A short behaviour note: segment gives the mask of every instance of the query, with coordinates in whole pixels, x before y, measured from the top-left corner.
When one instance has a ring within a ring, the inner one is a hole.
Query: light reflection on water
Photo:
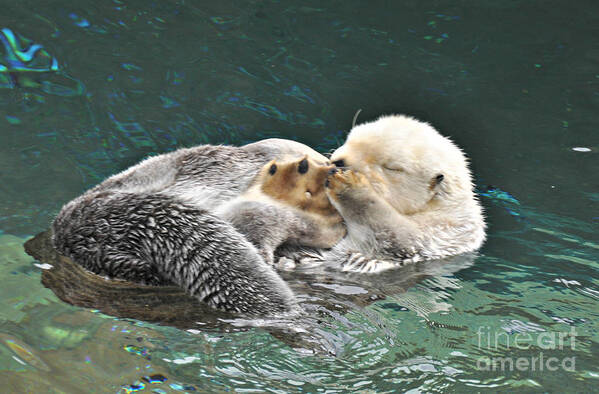
[[[599,246],[596,242],[598,189],[594,175],[597,155],[598,52],[589,39],[597,22],[592,2],[546,7],[541,2],[481,3],[461,7],[454,2],[396,5],[394,9],[349,2],[340,7],[318,3],[297,5],[258,2],[205,4],[128,2],[60,4],[24,1],[3,6],[0,25],[14,34],[0,52],[0,309],[0,379],[13,390],[102,391],[262,389],[293,391],[350,391],[360,390],[479,391],[483,388],[590,391],[599,377],[596,359]],[[360,122],[386,112],[406,112],[428,120],[455,140],[471,157],[489,224],[489,240],[478,256],[468,256],[443,263],[431,262],[368,278],[314,271],[283,274],[300,297],[307,314],[299,321],[231,321],[218,328],[196,327],[184,330],[114,317],[64,304],[40,284],[40,271],[22,251],[23,239],[46,228],[62,204],[103,179],[148,155],[202,143],[241,144],[267,137],[294,138],[325,152],[340,146],[357,108],[364,108]],[[547,358],[576,358],[575,370],[481,371],[480,357],[530,359],[542,353]],[[538,342],[540,335],[569,332],[576,328],[576,346],[551,349]],[[512,346],[518,335],[530,334],[532,346],[524,350]]]

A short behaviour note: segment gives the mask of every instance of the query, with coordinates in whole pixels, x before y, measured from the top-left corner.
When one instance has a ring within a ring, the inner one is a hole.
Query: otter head
[[[364,174],[378,194],[402,214],[411,214],[419,212],[454,201],[458,203],[472,199],[472,187],[471,178],[466,159],[461,150],[448,139],[442,136],[430,125],[402,115],[383,116],[376,121],[359,125],[352,129],[345,143],[332,154],[331,160],[337,167],[344,167]]]
[[[325,182],[329,171],[335,170],[335,166],[328,164],[321,164],[306,156],[298,159],[289,161],[279,160],[273,160],[266,165],[260,173],[257,181],[263,193],[273,198],[303,210],[323,215],[338,214],[331,204],[325,192]]]

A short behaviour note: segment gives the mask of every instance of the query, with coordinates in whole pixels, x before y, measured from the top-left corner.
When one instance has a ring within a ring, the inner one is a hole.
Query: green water
[[[599,383],[599,162],[599,41],[599,6],[593,1],[403,1],[399,2],[139,1],[0,1],[0,26],[10,29],[16,40],[3,39],[0,48],[0,379],[7,392],[232,391],[325,392],[440,392],[521,391],[534,392],[592,392]],[[131,320],[122,320],[63,303],[40,283],[41,270],[21,250],[23,240],[47,228],[61,205],[108,176],[152,154],[203,143],[241,144],[272,136],[295,139],[326,153],[342,144],[356,110],[361,108],[360,122],[389,112],[407,113],[429,122],[456,141],[469,155],[489,224],[489,239],[478,256],[460,258],[445,264],[430,263],[364,280],[363,289],[358,278],[286,275],[294,288],[309,286],[314,292],[300,297],[308,316],[284,334],[275,335],[267,328],[237,328],[243,321],[218,329],[183,330]],[[374,288],[385,300],[356,299],[343,293],[371,294]],[[28,57],[27,49],[35,44],[44,46]],[[487,361],[498,362],[494,371]]]

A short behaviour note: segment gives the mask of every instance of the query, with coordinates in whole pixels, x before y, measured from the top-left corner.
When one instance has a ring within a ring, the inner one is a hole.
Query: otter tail
[[[293,294],[288,286],[270,266],[266,264],[253,245],[248,241],[228,223],[211,214],[165,195],[157,194],[135,194],[109,191],[85,194],[65,205],[53,223],[53,243],[56,249],[94,273],[111,277],[149,284],[175,283],[183,288],[191,295],[217,309],[253,315],[270,315],[296,311],[297,305]]]

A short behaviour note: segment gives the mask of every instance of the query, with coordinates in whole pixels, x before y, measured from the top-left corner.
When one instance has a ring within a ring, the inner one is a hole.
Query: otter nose
[[[339,159],[341,160],[337,160],[332,163],[337,167],[345,167],[345,163],[343,159]]]

